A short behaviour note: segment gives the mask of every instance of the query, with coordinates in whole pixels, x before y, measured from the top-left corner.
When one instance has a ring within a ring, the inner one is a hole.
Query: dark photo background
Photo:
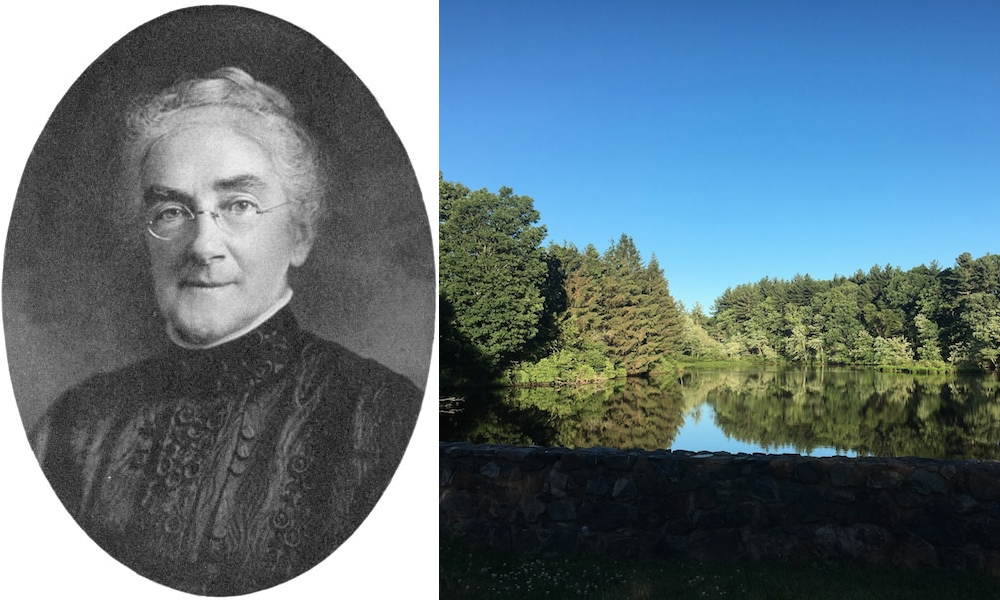
[[[145,276],[142,248],[122,246],[104,213],[114,152],[110,122],[132,91],[153,91],[185,72],[201,73],[246,50],[246,54],[228,62],[285,91],[314,128],[343,142],[333,219],[306,266],[296,277],[293,306],[305,326],[382,361],[428,387],[423,409],[405,457],[380,502],[354,535],[319,567],[277,588],[254,594],[252,598],[407,597],[436,591],[437,493],[436,351],[432,351],[434,292],[432,248],[420,244],[436,240],[436,221],[427,224],[438,166],[437,2],[432,0],[316,3],[312,0],[249,0],[240,3],[270,14],[309,32],[289,33],[288,24],[210,22],[199,34],[180,36],[176,27],[113,49],[117,68],[101,54],[135,28],[185,4],[161,0],[130,4],[99,0],[83,4],[56,0],[48,3],[19,3],[0,9],[0,63],[4,68],[0,146],[0,235],[5,241],[2,278],[5,369],[0,367],[0,437],[5,464],[5,493],[0,496],[1,522],[9,548],[0,595],[10,597],[178,598],[178,593],[141,578],[101,551],[62,508],[30,453],[22,419],[37,418],[54,396],[95,370],[123,364],[155,350],[163,338]],[[396,180],[393,169],[406,167],[403,148],[412,162],[422,199],[411,172]],[[273,31],[278,41],[240,36]],[[324,79],[323,61],[328,63],[339,80]],[[301,74],[318,77],[311,85],[298,86]],[[387,171],[365,168],[373,162],[395,166]],[[37,164],[43,148],[58,154]],[[375,113],[374,122],[348,121]],[[70,105],[79,119],[60,113]],[[87,70],[100,56],[103,68]],[[41,199],[32,207],[23,199],[29,196]],[[90,83],[75,82],[85,72]]]
[[[57,394],[96,371],[113,369],[154,351],[165,341],[148,280],[141,231],[124,238],[111,220],[116,181],[116,126],[125,106],[138,94],[159,90],[186,74],[203,74],[222,66],[235,65],[288,94],[301,119],[332,152],[331,214],[306,265],[293,275],[293,307],[305,327],[404,373],[422,387],[426,382],[433,336],[435,291],[434,256],[425,208],[407,153],[373,95],[346,64],[312,35],[284,21],[246,9],[216,6],[179,10],[138,28],[112,47],[85,72],[60,103],[31,154],[14,204],[5,251],[3,287],[4,328],[12,382],[25,424],[30,428]]]

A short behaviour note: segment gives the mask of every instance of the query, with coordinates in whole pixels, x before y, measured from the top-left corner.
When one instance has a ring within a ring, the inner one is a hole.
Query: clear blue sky
[[[977,257],[1000,250],[1000,2],[994,1],[564,1],[440,1],[440,167],[446,180],[493,191],[504,185],[533,198],[549,234],[546,242],[592,244],[602,251],[623,233],[631,235],[646,261],[655,253],[676,297],[690,309],[697,300],[708,311],[725,288],[770,277],[789,279],[800,273],[822,280],[887,263],[906,269],[936,260],[945,268],[966,251]]]

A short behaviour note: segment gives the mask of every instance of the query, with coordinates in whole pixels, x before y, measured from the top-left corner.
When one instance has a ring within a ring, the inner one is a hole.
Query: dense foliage
[[[592,245],[581,251],[571,244],[566,246],[550,245],[547,251],[558,285],[557,338],[551,347],[556,352],[542,361],[558,357],[564,358],[555,371],[556,380],[591,381],[615,376],[653,373],[663,369],[668,358],[676,354],[679,344],[681,313],[669,292],[667,280],[654,257],[645,265],[631,238],[624,234],[601,255]],[[519,382],[554,380],[540,372],[536,365],[520,364]]]
[[[496,195],[483,190],[473,192],[464,186],[447,182],[440,178],[439,185],[441,346],[442,379],[478,379],[502,371],[513,360],[530,350],[543,322],[544,304],[542,289],[547,271],[544,251],[539,247],[545,235],[544,227],[536,226],[539,216],[530,197],[514,195],[510,188],[501,188]]]
[[[515,195],[510,188],[502,188],[495,194],[484,189],[473,191],[459,183],[448,182],[439,177],[441,348],[441,381],[446,386],[502,381],[508,383],[575,382],[603,380],[661,370],[678,350],[683,315],[669,293],[668,284],[655,258],[645,264],[630,237],[623,235],[602,254],[590,245],[581,252],[574,245],[541,247],[545,232],[530,197]]]
[[[727,357],[747,356],[784,359],[801,363],[882,365],[936,369],[948,367],[997,370],[1000,353],[1000,255],[988,254],[975,260],[967,252],[958,257],[954,267],[942,269],[935,263],[905,271],[888,265],[825,281],[797,275],[792,281],[768,279],[731,288],[715,301],[712,318],[705,320],[705,328],[713,342],[694,343],[689,350],[694,355],[705,352],[719,354],[719,344]]]
[[[789,281],[769,278],[727,289],[715,302],[709,315],[697,304],[688,312],[671,297],[665,275],[655,256],[645,263],[631,238],[624,234],[602,253],[590,244],[582,250],[570,243],[541,245],[546,233],[531,199],[505,187],[493,193],[446,181],[439,175],[441,350],[441,380],[443,387],[488,383],[518,384],[598,381],[667,371],[678,360],[776,360],[807,364],[853,364],[908,369],[997,369],[1000,364],[1000,255],[960,255],[952,268],[943,269],[935,262],[905,271],[888,265],[825,281],[799,275]]]

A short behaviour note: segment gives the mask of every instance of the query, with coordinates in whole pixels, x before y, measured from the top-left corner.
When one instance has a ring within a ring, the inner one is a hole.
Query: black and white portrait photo
[[[9,85],[4,103],[3,217],[4,451],[9,473],[2,514],[14,556],[5,565],[16,574],[2,585],[7,597],[166,598],[185,596],[392,597],[436,593],[436,484],[436,226],[429,209],[437,163],[437,3],[385,1],[369,3],[249,2],[242,6],[90,3],[4,9],[4,65]]]

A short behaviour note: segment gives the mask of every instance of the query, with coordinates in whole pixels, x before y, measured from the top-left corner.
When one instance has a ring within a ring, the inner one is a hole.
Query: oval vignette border
[[[436,221],[429,218],[437,166],[437,3],[377,2],[368,5],[317,9],[306,4],[256,2],[245,5],[310,33],[351,70],[376,99],[405,148],[419,184],[436,257]],[[436,346],[425,349],[430,365],[423,407],[407,453],[380,502],[349,540],[316,568],[276,588],[257,593],[253,597],[313,597],[318,591],[373,594],[437,588],[437,576],[427,559],[436,555],[435,499],[436,437],[436,403],[431,395],[437,389]],[[158,3],[122,9],[103,2],[83,6],[69,5],[5,10],[4,65],[12,81],[23,82],[20,96],[4,100],[10,136],[4,144],[3,182],[7,226],[27,157],[60,100],[99,57],[135,29],[183,6]],[[141,578],[99,549],[62,508],[30,453],[16,403],[7,401],[5,448],[13,466],[14,493],[6,495],[3,509],[18,559],[7,563],[12,575],[3,588],[37,594],[96,591],[106,598],[176,597],[179,593]],[[4,369],[3,394],[12,395],[8,369]]]

